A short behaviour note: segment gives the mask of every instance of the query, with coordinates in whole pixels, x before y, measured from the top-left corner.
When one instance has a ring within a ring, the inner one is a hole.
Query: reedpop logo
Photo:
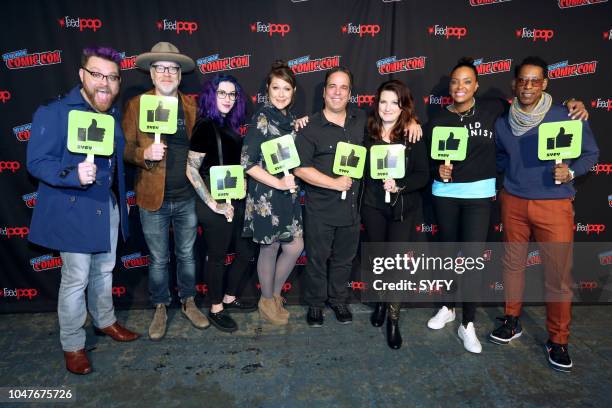
[[[590,170],[591,172],[595,172],[596,175],[599,175],[600,173],[604,173],[608,176],[612,171],[612,164],[608,163],[596,163]]]
[[[586,232],[587,235],[590,235],[591,233],[595,233],[598,235],[606,230],[606,225],[604,224],[586,224],[578,223],[573,225],[573,230],[577,232]]]
[[[604,109],[607,111],[611,111],[612,109],[612,98],[603,99],[599,98],[596,100],[592,100],[591,103],[591,107],[598,109]]]
[[[3,54],[2,57],[8,69],[21,69],[57,64],[62,62],[61,57],[61,50],[47,51],[29,54],[26,48],[21,50],[15,51]]]
[[[428,27],[427,30],[430,35],[437,36],[445,37],[447,40],[452,37],[456,37],[458,40],[467,35],[467,27],[456,27],[437,25]]]
[[[435,95],[431,94],[428,96],[423,97],[424,104],[429,105],[440,105],[441,108],[452,104],[453,102],[452,97],[448,95]]]
[[[38,290],[34,288],[15,288],[11,289],[7,288],[3,288],[0,292],[0,296],[5,298],[14,297],[19,301],[23,298],[28,298],[26,299],[31,300],[38,295]]]
[[[530,28],[522,27],[524,28],[515,30],[515,34],[517,38],[525,38],[530,39],[535,42],[537,40],[543,40],[546,42],[554,37],[554,31],[549,29],[542,29],[534,28],[528,29]]]
[[[268,96],[265,94],[258,93],[255,95],[251,96],[251,99],[253,103],[259,104],[263,104],[268,102]]]
[[[0,174],[4,172],[5,171],[12,171],[12,173],[14,173],[21,168],[21,164],[17,161],[0,161]]]
[[[367,106],[371,107],[373,104],[375,99],[375,95],[361,95],[357,94],[359,95],[351,95],[349,99],[349,103],[357,104],[358,107]]]
[[[156,26],[159,31],[175,31],[177,35],[183,32],[187,32],[190,36],[194,32],[198,30],[199,26],[196,22],[187,21],[183,21],[163,19],[156,22]]]
[[[267,33],[271,37],[276,33],[283,37],[292,30],[289,24],[271,23],[263,23],[258,21],[255,23],[250,24],[250,28],[251,32],[258,33]]]
[[[26,226],[22,227],[10,227],[6,226],[8,227],[0,228],[0,235],[3,235],[10,239],[10,238],[14,237],[25,238],[29,233],[29,227]]]
[[[380,25],[374,24],[354,24],[349,22],[341,27],[341,33],[348,34],[359,35],[359,37],[367,36],[374,37],[379,33],[380,33],[381,29]]]
[[[69,16],[65,16],[57,20],[60,27],[63,28],[78,28],[81,32],[85,29],[89,29],[95,32],[103,26],[102,21],[97,18],[85,18],[79,17],[73,18]]]
[[[420,224],[422,225],[417,225],[415,228],[416,231],[422,233],[431,233],[433,237],[439,230],[437,224]]]

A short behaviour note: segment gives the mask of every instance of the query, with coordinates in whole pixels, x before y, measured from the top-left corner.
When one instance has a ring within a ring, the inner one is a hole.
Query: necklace
[[[456,114],[460,117],[460,120],[462,123],[464,118],[473,116],[475,114],[476,106],[476,102],[474,97],[472,100],[472,104],[468,110],[461,112],[457,111],[454,105],[454,104],[448,106],[448,110]]]

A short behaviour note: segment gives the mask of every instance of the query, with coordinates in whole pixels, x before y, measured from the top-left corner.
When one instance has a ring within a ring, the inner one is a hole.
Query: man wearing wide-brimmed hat
[[[139,131],[140,95],[133,98],[127,103],[122,123],[126,139],[125,160],[138,167],[135,185],[135,190],[144,236],[149,249],[149,288],[151,301],[156,310],[148,332],[151,340],[160,340],[166,333],[166,308],[171,302],[168,267],[169,253],[169,226],[173,226],[177,272],[177,282],[183,313],[195,327],[202,329],[209,326],[209,321],[200,311],[194,302],[195,290],[195,262],[193,250],[197,229],[197,219],[195,209],[195,194],[186,174],[186,163],[189,144],[196,115],[195,101],[178,91],[182,74],[194,70],[195,64],[191,58],[180,53],[176,46],[167,42],[159,42],[152,47],[151,51],[137,56],[136,63],[138,68],[149,71],[154,88],[145,94],[178,97],[177,133],[170,135],[161,134],[161,143],[154,143],[154,134]]]

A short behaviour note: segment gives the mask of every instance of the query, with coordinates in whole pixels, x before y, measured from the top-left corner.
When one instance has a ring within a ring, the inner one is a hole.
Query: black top
[[[207,118],[205,119],[198,119],[194,127],[194,131],[191,140],[189,150],[200,153],[205,153],[206,155],[200,169],[200,174],[208,186],[209,182],[209,171],[212,166],[222,165],[219,158],[216,129],[220,139],[223,158],[223,165],[240,165],[240,157],[243,141],[242,137],[227,126],[220,127],[212,120]]]
[[[325,175],[335,178],[339,177],[332,172],[337,142],[345,142],[363,146],[366,121],[366,116],[363,111],[356,109],[348,109],[343,128],[327,120],[322,111],[312,115],[308,125],[296,136],[296,145],[301,161],[300,167],[313,167]],[[328,225],[337,226],[348,226],[359,222],[358,196],[360,184],[359,180],[354,180],[351,189],[347,192],[345,201],[341,199],[341,192],[304,183],[306,196],[305,202],[306,211]]]
[[[164,199],[177,200],[175,201],[187,200],[195,195],[193,188],[186,175],[186,165],[189,146],[189,139],[186,130],[184,114],[182,105],[179,101],[177,119],[177,133],[165,135],[166,151],[166,171]]]
[[[392,207],[396,219],[400,219],[406,216],[407,212],[421,203],[420,194],[419,190],[428,184],[430,175],[429,172],[429,164],[427,148],[426,142],[422,139],[415,143],[404,142],[406,147],[405,156],[405,176],[401,179],[396,179],[396,185],[401,190],[397,193],[391,193],[391,203],[385,203],[385,191],[383,187],[383,180],[371,178],[370,171],[369,154],[366,163],[363,199],[362,203],[368,206],[381,209],[385,209]],[[372,140],[368,135],[365,141],[365,145],[369,150],[372,145],[383,145],[388,143],[381,140]]]
[[[495,122],[498,116],[502,114],[509,105],[502,99],[484,99],[476,98],[473,115],[469,114],[463,117],[444,108],[435,113],[431,118],[425,128],[424,133],[428,140],[428,148],[430,149],[433,128],[437,126],[464,127],[468,128],[468,145],[465,160],[452,162],[453,166],[452,177],[452,182],[472,182],[496,177],[496,149],[494,135]],[[442,182],[437,167],[444,162],[441,161],[432,161],[432,172],[435,179]]]

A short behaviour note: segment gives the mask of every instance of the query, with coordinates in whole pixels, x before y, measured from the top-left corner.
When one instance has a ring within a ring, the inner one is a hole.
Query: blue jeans
[[[185,201],[168,201],[164,200],[159,210],[155,211],[149,211],[140,207],[140,218],[144,235],[149,251],[149,284],[150,300],[154,305],[161,304],[169,305],[172,299],[169,289],[169,275],[168,271],[169,255],[169,228],[171,223],[174,231],[174,250],[177,266],[177,280],[179,291],[179,297],[183,300],[195,296],[195,271],[194,246],[197,230],[197,218],[195,210],[195,197]]]
[[[116,320],[114,312],[112,293],[112,273],[115,266],[119,219],[119,209],[109,201],[110,217],[110,252],[91,254],[64,252],[59,252],[62,260],[61,277],[58,299],[58,313],[60,329],[60,342],[64,351],[76,351],[84,348],[85,344],[86,334],[83,327],[87,318],[87,305],[95,326],[102,329],[114,324]],[[87,304],[85,298],[85,291],[87,287]]]

